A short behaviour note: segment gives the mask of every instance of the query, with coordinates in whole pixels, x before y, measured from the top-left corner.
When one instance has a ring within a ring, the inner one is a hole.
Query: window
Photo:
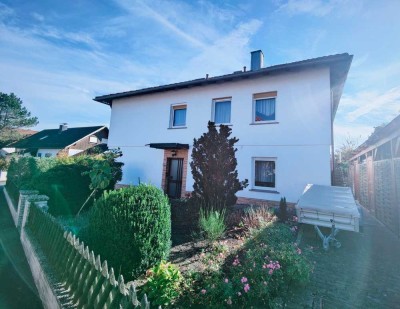
[[[276,120],[276,101],[277,91],[269,92],[255,94],[253,96],[253,123],[271,122]]]
[[[276,188],[276,176],[275,172],[276,168],[276,159],[272,158],[254,158],[253,161],[254,176],[253,185],[254,187],[265,188]]]
[[[89,143],[97,143],[98,141],[97,137],[95,136],[90,136],[89,139]]]
[[[52,154],[50,153],[46,153],[45,156],[47,158],[52,157]]]
[[[175,105],[171,106],[171,112],[170,127],[185,127],[186,125],[186,117],[187,105]]]
[[[226,98],[224,99],[218,99],[213,101],[213,121],[217,124],[230,124],[231,122],[231,100],[230,98]]]
[[[37,156],[37,157],[41,158],[42,157],[42,153],[38,153]]]

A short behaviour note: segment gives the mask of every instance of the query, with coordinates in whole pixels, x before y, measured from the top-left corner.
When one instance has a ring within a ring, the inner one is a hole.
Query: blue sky
[[[344,52],[353,54],[354,58],[335,121],[335,141],[339,146],[348,135],[362,142],[372,131],[373,127],[388,122],[400,113],[400,1],[321,0],[227,1],[184,1],[86,0],[64,1],[43,0],[39,1],[0,0],[0,92],[13,92],[23,100],[25,105],[40,121],[36,129],[55,128],[61,121],[73,126],[109,124],[110,107],[92,101],[94,96],[204,77],[207,72],[211,76],[230,73],[249,65],[250,51],[260,49],[264,51],[266,66]]]

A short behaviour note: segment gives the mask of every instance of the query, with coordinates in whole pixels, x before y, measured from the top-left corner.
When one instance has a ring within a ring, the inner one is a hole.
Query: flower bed
[[[253,229],[244,240],[235,248],[230,246],[231,242],[225,240],[217,244],[200,254],[199,258],[201,263],[193,270],[186,273],[186,286],[183,290],[183,296],[178,300],[177,305],[184,308],[192,307],[217,308],[230,307],[234,308],[251,306],[269,308],[282,305],[284,296],[288,289],[307,283],[311,272],[311,265],[294,242],[296,234],[293,221],[290,225],[277,222],[275,219],[257,229]]]

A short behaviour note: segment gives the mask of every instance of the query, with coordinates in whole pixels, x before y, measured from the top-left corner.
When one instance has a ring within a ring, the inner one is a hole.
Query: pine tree
[[[219,132],[213,122],[208,122],[208,132],[204,133],[199,139],[194,139],[192,155],[192,161],[190,164],[194,181],[194,185],[193,198],[204,207],[216,209],[220,210],[235,204],[237,200],[235,193],[248,186],[248,180],[238,181],[237,162],[235,155],[237,150],[234,146],[238,141],[237,137],[230,138],[231,130],[228,126],[220,125]]]

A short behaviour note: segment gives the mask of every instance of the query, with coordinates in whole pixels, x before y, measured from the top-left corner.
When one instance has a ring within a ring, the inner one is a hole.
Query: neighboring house
[[[367,208],[382,222],[398,235],[400,236],[400,114],[385,126],[376,128],[373,134],[362,144],[354,151],[355,155],[350,159],[349,178],[349,182],[356,197],[363,206]]]
[[[103,126],[68,128],[67,124],[61,124],[59,129],[48,129],[39,132],[26,138],[9,145],[11,147],[15,147],[17,152],[21,154],[26,154],[28,153],[33,156],[40,157],[72,156],[84,151],[97,145],[107,142],[108,135],[108,131],[107,127]]]
[[[93,99],[112,108],[108,147],[120,147],[123,154],[123,184],[135,184],[139,182],[148,182],[163,188],[170,197],[180,197],[193,190],[193,182],[189,163],[191,156],[193,138],[197,138],[207,131],[208,121],[230,125],[234,136],[239,138],[236,155],[239,180],[249,179],[249,187],[237,193],[240,203],[261,200],[277,201],[284,196],[291,202],[295,203],[308,183],[331,185],[331,156],[333,152],[332,125],[352,59],[347,53],[273,66],[263,68],[263,52],[256,51],[251,53],[251,70],[238,71],[224,76],[202,78],[184,82],[101,96]]]
[[[24,138],[25,138],[34,134],[38,132],[33,130],[27,129],[16,129],[21,139]],[[0,149],[0,157],[5,157],[9,155],[10,155],[16,151],[15,147],[5,147]]]

